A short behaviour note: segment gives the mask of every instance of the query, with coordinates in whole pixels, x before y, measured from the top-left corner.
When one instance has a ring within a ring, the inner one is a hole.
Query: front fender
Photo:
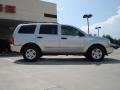
[[[105,48],[109,46],[108,45],[105,41],[99,40],[87,40],[85,43],[85,45],[84,52],[88,52],[87,51],[91,46],[96,45],[100,45]]]

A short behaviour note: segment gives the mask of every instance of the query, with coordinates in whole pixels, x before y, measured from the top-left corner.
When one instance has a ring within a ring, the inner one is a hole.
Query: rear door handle
[[[61,39],[68,39],[66,37],[62,37]]]
[[[40,39],[42,38],[44,38],[40,36],[36,37]]]

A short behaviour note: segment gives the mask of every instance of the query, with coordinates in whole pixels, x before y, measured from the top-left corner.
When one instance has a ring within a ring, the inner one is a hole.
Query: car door
[[[39,46],[41,47],[43,52],[46,53],[54,53],[59,52],[60,44],[60,40],[58,32],[58,25],[48,25],[50,24],[46,25],[48,24],[42,24],[44,25],[40,25],[40,29],[38,33],[39,33],[37,36],[37,37],[36,41]]]
[[[83,51],[84,47],[84,34],[74,27],[71,26],[61,25],[61,35],[60,46],[61,50],[60,48],[61,52],[66,53],[79,53]]]

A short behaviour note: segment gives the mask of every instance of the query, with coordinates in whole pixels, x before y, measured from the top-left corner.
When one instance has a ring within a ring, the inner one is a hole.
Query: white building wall
[[[57,18],[52,18],[44,17],[44,13],[52,14],[57,15],[56,4],[45,2],[38,0],[0,0],[0,4],[3,4],[4,8],[5,6],[6,5],[11,5],[16,6],[16,13],[6,13],[5,10],[2,12],[0,12],[0,19],[4,19],[17,20],[29,21],[38,22],[57,22]]]

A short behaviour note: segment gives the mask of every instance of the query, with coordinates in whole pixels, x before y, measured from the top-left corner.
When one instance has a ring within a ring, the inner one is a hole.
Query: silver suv
[[[55,23],[32,23],[30,24],[21,24],[17,26],[14,32],[12,40],[13,44],[11,48],[12,48],[13,51],[20,52],[23,56],[26,61],[32,61],[37,59],[44,55],[83,55],[87,58],[96,61],[102,61],[105,55],[112,53],[113,49],[114,48],[110,47],[110,41],[104,38],[90,36],[85,33],[79,29],[73,26],[67,25],[63,25]]]

